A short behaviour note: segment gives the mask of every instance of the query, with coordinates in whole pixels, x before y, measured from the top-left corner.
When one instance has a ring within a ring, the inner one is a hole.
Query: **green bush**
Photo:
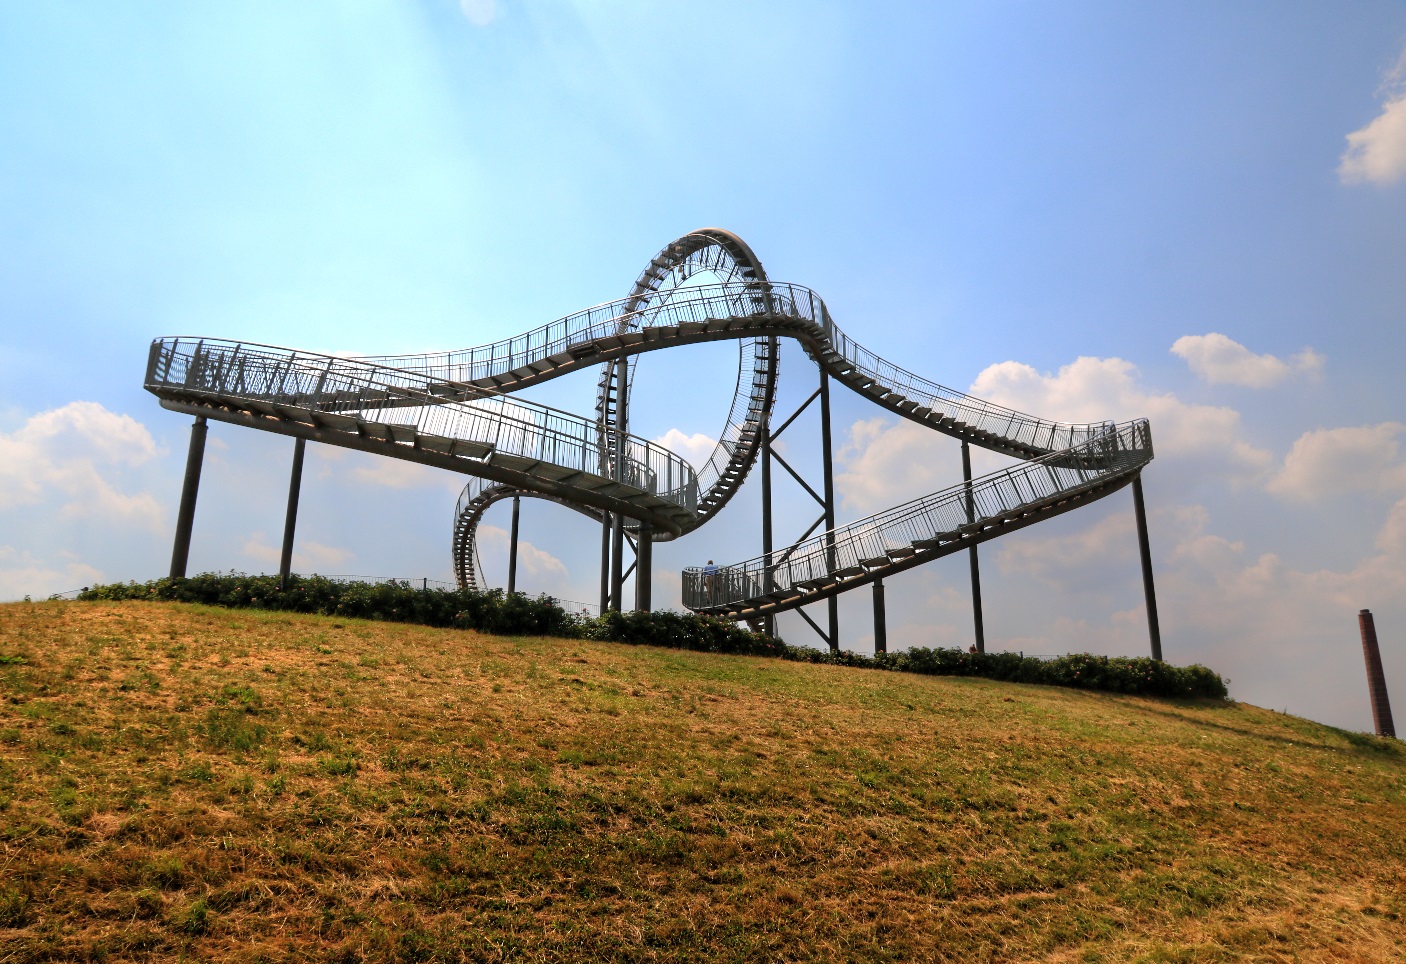
[[[476,630],[501,635],[543,635],[675,648],[705,652],[766,656],[796,661],[930,675],[963,676],[1161,697],[1226,699],[1229,691],[1223,678],[1203,665],[1180,667],[1146,658],[1127,658],[1074,654],[1048,660],[1011,653],[973,653],[957,649],[921,648],[870,657],[850,652],[835,653],[794,646],[720,618],[675,612],[608,612],[596,618],[573,615],[549,598],[490,591],[419,589],[406,582],[344,583],[317,576],[292,576],[284,589],[276,576],[207,573],[191,578],[165,578],[147,582],[95,586],[79,595],[82,600],[121,600],[140,599],[298,612]]]
[[[501,590],[473,591],[423,590],[404,582],[379,583],[339,582],[319,576],[291,576],[285,588],[276,576],[208,573],[189,578],[163,578],[144,583],[118,583],[93,587],[79,594],[79,600],[120,600],[141,599],[284,611],[421,624],[438,627],[474,629],[496,634],[580,636],[580,619],[566,612],[547,597],[534,598],[521,594],[505,595]]]

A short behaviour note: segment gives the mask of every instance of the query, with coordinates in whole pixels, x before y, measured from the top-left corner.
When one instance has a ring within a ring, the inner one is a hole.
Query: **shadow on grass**
[[[1345,748],[1305,735],[1293,738],[1186,715],[1167,709],[1147,707],[1145,712],[1204,729],[1210,729],[1273,744],[1338,752]],[[1369,753],[1376,757],[1406,762],[1406,747],[1399,740],[1346,730],[1294,717],[1286,717],[1286,721],[1300,722],[1339,737],[1352,749]],[[1177,702],[1182,707],[1199,709],[1234,708],[1237,704],[1230,701],[1198,700],[1186,700]]]

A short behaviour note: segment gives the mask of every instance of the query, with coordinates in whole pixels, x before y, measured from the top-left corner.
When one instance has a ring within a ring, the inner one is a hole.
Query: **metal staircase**
[[[692,610],[742,619],[755,619],[798,607],[880,579],[1062,513],[1112,493],[1132,481],[1153,456],[1148,421],[1138,420],[1115,426],[1071,449],[1046,455],[924,497],[814,537],[776,553],[721,567],[686,569],[683,578],[683,602]]]
[[[152,344],[145,384],[167,408],[451,469],[473,476],[456,506],[453,547],[457,580],[464,586],[482,585],[474,549],[477,522],[493,501],[524,493],[557,501],[599,520],[608,511],[649,525],[653,540],[675,538],[701,525],[726,505],[756,461],[775,398],[779,337],[793,338],[832,377],[884,408],[938,432],[1024,460],[1023,464],[822,534],[784,550],[708,573],[690,569],[684,575],[684,603],[699,611],[752,619],[825,598],[1098,499],[1134,479],[1153,454],[1147,422],[1060,424],[987,402],[922,378],[862,347],[836,326],[820,296],[807,287],[770,281],[746,243],[727,232],[707,228],[675,241],[651,260],[627,297],[570,315],[510,339],[470,349],[426,354],[348,358],[214,339],[164,338]],[[630,435],[622,422],[630,381],[617,362],[660,349],[716,340],[739,341],[739,375],[726,421],[713,454],[698,472],[675,453]],[[507,395],[593,364],[600,365],[595,419],[587,419]]]

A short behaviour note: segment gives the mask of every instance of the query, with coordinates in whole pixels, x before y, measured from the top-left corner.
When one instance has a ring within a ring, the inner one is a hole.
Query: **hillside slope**
[[[734,959],[1287,961],[1400,959],[1406,947],[1406,753],[1402,746],[1243,705],[1169,702],[976,680],[925,677],[576,641],[504,638],[410,626],[166,604],[53,603],[0,606],[0,960],[145,959],[661,960]]]

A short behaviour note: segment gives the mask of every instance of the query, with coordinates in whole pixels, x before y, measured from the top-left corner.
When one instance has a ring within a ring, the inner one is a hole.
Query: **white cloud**
[[[157,444],[144,426],[129,416],[116,414],[94,402],[77,401],[33,416],[12,433],[0,435],[0,510],[36,505],[60,496],[59,514],[66,517],[100,516],[160,529],[164,515],[155,497],[149,492],[123,492],[110,481],[124,470],[139,466],[159,455]]]
[[[1243,438],[1239,413],[1232,408],[1185,403],[1170,393],[1152,393],[1140,386],[1137,367],[1123,359],[1082,357],[1052,375],[1042,374],[1027,365],[1008,361],[986,368],[972,384],[972,394],[1041,417],[1071,422],[1120,421],[1143,416],[1150,420],[1154,447],[1159,457],[1191,458],[1213,465],[1237,479],[1259,476],[1267,469],[1272,459],[1270,452],[1254,447]]]
[[[1406,499],[1402,499],[1393,506],[1383,527],[1375,541],[1376,547],[1384,553],[1399,555],[1406,555]]]
[[[1275,386],[1294,373],[1314,376],[1320,374],[1323,366],[1323,357],[1311,349],[1305,349],[1291,358],[1287,362],[1273,355],[1257,355],[1241,344],[1222,334],[1213,332],[1203,335],[1189,335],[1181,337],[1173,344],[1171,351],[1184,359],[1195,374],[1213,384],[1229,384],[1260,388]]]
[[[364,485],[396,489],[426,488],[443,489],[457,493],[463,488],[465,479],[459,474],[430,466],[401,459],[359,452],[330,445],[319,445],[309,450],[309,455],[316,459],[316,470],[318,477],[352,481]]]
[[[1394,492],[1406,489],[1406,463],[1402,459],[1398,440],[1406,425],[1394,421],[1374,425],[1317,430],[1306,433],[1295,441],[1280,470],[1268,481],[1268,490],[1287,499],[1303,502],[1351,492]]]
[[[1151,393],[1141,386],[1137,368],[1123,359],[1082,357],[1051,375],[1011,360],[990,366],[978,375],[971,388],[972,395],[1043,418],[1071,422],[1121,421],[1140,416],[1149,418],[1157,457],[1195,466],[1199,475],[1227,477],[1237,484],[1260,479],[1271,469],[1272,453],[1254,446],[1244,438],[1239,413],[1232,408],[1185,403],[1170,393]],[[836,483],[847,509],[869,514],[960,482],[960,461],[949,443],[936,433],[910,421],[882,416],[854,423],[847,442],[838,450]],[[1000,458],[978,449],[973,451],[974,474],[991,471],[1003,464]]]
[[[1037,536],[1029,534],[999,542],[996,554],[997,563],[1003,574],[1021,573],[1031,575],[1045,584],[1059,588],[1069,588],[1096,565],[1111,562],[1126,564],[1134,558],[1137,538],[1132,512],[1117,512],[1106,516],[1092,525],[1082,527],[1070,534],[1057,536]]]
[[[935,432],[906,419],[894,420],[886,415],[859,421],[851,425],[849,437],[835,453],[839,470],[835,476],[836,487],[846,510],[868,514],[961,482],[961,463],[950,442]]]
[[[1367,182],[1385,185],[1401,180],[1406,174],[1406,90],[1402,82],[1406,80],[1406,51],[1384,86],[1383,91],[1385,98],[1381,113],[1364,127],[1347,135],[1348,147],[1341,157],[1338,172],[1341,181],[1346,185]]]
[[[70,558],[56,564],[38,560],[29,552],[7,545],[0,547],[0,600],[20,599],[27,595],[37,600],[56,592],[64,592],[100,583],[104,580],[103,573],[96,568]]]
[[[1168,657],[1178,662],[1177,646],[1196,646],[1198,657],[1240,682],[1233,690],[1237,698],[1277,708],[1292,700],[1294,711],[1342,725],[1367,724],[1355,615],[1360,608],[1376,609],[1381,624],[1402,626],[1400,601],[1406,594],[1406,538],[1406,505],[1397,504],[1377,538],[1377,549],[1346,569],[1297,570],[1286,564],[1275,552],[1248,555],[1242,543],[1223,540],[1205,531],[1208,513],[1181,512],[1173,524],[1177,534],[1169,561],[1157,572],[1165,638],[1173,644]]]
[[[355,558],[355,553],[343,548],[334,547],[295,537],[292,564],[293,571],[303,573],[319,572],[331,575],[346,574],[336,571],[345,568],[346,563]],[[271,567],[275,567],[281,562],[281,546],[273,546],[264,532],[255,532],[244,543],[243,550],[246,555]]]
[[[496,0],[459,0],[459,4],[462,15],[476,27],[485,27],[492,23],[498,14]]]
[[[652,440],[654,444],[661,446],[683,457],[696,469],[701,468],[711,456],[717,445],[717,441],[703,433],[688,435],[676,428],[672,428],[662,436]]]
[[[529,575],[537,576],[550,573],[567,574],[566,566],[559,558],[527,541],[520,538],[518,545],[518,560]],[[509,533],[504,529],[494,526],[480,524],[477,536],[480,546],[500,550],[506,560],[509,543]]]

